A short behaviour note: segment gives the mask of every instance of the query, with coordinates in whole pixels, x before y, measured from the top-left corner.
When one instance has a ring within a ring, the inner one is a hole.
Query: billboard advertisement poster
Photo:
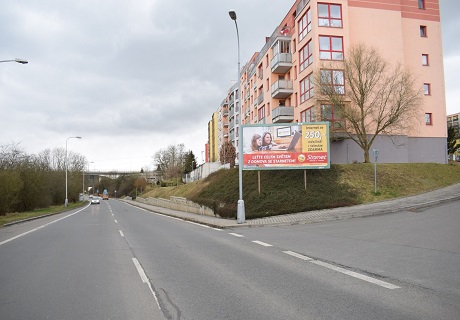
[[[316,122],[312,123],[294,123],[243,125],[242,127],[244,170],[297,169],[330,169],[329,131],[329,122]]]

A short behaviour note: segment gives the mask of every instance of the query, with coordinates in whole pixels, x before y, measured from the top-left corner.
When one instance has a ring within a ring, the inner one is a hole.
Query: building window
[[[343,60],[343,37],[327,36],[320,36],[319,39],[320,55],[320,59],[329,60]]]
[[[432,119],[432,113],[425,113],[425,119],[426,125],[431,125],[433,124]]]
[[[425,9],[425,0],[418,0],[418,8],[421,9]]]
[[[310,32],[312,27],[311,22],[311,13],[309,8],[307,11],[301,18],[298,22],[299,37],[299,41],[303,41],[301,40]]]
[[[431,95],[431,85],[428,83],[424,83],[424,95]]]
[[[310,40],[300,51],[300,71],[302,71],[308,67],[313,62],[312,51],[312,41]]]
[[[341,5],[335,4],[327,4],[322,3],[318,4],[318,26],[337,27],[342,27],[342,22]]]
[[[429,64],[429,55],[427,54],[422,54],[422,65],[424,66],[428,66]]]
[[[263,107],[259,109],[258,112],[258,121],[260,121],[264,119],[265,117],[265,107]]]
[[[328,121],[331,123],[331,127],[336,129],[339,128],[344,128],[344,120],[342,115],[341,108],[336,106],[331,105],[323,104],[321,106],[321,121]]]
[[[423,37],[427,37],[427,27],[425,26],[420,26],[420,36]]]
[[[328,92],[338,94],[345,94],[344,81],[344,75],[343,70],[336,70],[322,69],[321,72],[321,79],[322,93],[327,94]]]
[[[302,122],[315,122],[315,116],[314,107],[310,107],[310,108],[305,110],[300,113],[301,121]]]
[[[314,96],[313,72],[306,77],[302,80],[300,82],[300,103],[302,103]]]

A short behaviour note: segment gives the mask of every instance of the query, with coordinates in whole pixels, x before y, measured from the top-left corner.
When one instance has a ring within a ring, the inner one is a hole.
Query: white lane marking
[[[6,240],[0,242],[0,246],[5,244],[16,239],[45,227],[52,224],[64,219],[72,216],[84,210],[90,206],[90,204],[87,205],[87,206],[79,210],[74,213],[70,214],[66,216],[53,221],[23,233]]]
[[[245,237],[243,235],[235,233],[229,233],[229,234],[234,236],[237,237]]]
[[[184,220],[185,219],[175,218],[178,220],[186,222],[192,224],[202,227],[215,230],[218,231],[222,231],[222,229],[217,228],[202,224],[190,221]]]
[[[132,258],[133,261],[140,276],[142,281],[147,284],[157,304],[159,309],[161,310],[161,308],[155,292],[152,287],[150,282],[138,260],[136,258]]]
[[[124,204],[126,204],[133,207],[146,212],[151,213],[152,213],[159,216],[168,218],[181,221],[200,226],[206,228],[212,229],[218,231],[223,231],[223,229],[218,228],[209,226],[204,224],[202,224],[195,222],[172,216],[152,211],[127,203]]]
[[[289,251],[282,251],[287,254],[298,258],[306,261],[312,261],[313,259],[307,256],[302,255],[295,252]]]
[[[257,241],[251,241],[254,243],[267,247],[272,247],[272,245],[270,244],[259,241],[255,240]]]
[[[121,230],[119,230],[120,235],[123,237],[124,237],[123,231]]]
[[[384,287],[388,289],[397,289],[402,287],[394,285],[390,283],[373,278],[359,273],[355,272],[339,267],[333,265],[328,263],[313,259],[309,257],[295,252],[289,251],[284,251],[282,252],[295,257],[303,260],[308,261],[317,265],[322,266],[327,268],[359,279],[365,281]]]
[[[114,222],[118,224],[118,222],[116,219],[113,221],[116,221]]]
[[[332,265],[331,264],[316,260],[310,262],[330,269],[350,276],[369,282],[386,288],[389,289],[396,289],[401,288],[401,287],[394,285],[390,283],[379,280],[368,276],[351,271],[343,268]]]

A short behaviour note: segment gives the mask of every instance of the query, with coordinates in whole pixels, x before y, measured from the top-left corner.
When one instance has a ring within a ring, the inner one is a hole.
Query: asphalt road
[[[219,230],[152,213],[112,199],[80,210],[0,229],[0,319],[264,319],[460,319],[460,217],[458,201],[417,212],[410,212],[316,224],[272,227],[242,228]]]

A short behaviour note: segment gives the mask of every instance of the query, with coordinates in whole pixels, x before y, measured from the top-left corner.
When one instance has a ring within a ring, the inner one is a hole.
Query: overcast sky
[[[35,154],[46,149],[64,147],[68,136],[83,136],[82,140],[68,139],[68,150],[84,155],[90,163],[90,170],[128,170],[153,169],[153,154],[169,145],[183,143],[187,150],[192,150],[201,164],[207,138],[207,123],[220,105],[237,74],[237,46],[235,25],[228,15],[230,9],[237,11],[242,64],[263,47],[266,36],[270,36],[292,5],[295,0],[131,0],[87,0],[73,1],[51,0],[0,0],[0,60],[19,58],[27,59],[30,64],[0,63],[0,145],[16,143],[27,153]],[[460,71],[460,43],[458,39],[460,2],[455,0],[441,0],[441,9],[447,106],[447,114],[460,112],[460,86],[456,78]]]

